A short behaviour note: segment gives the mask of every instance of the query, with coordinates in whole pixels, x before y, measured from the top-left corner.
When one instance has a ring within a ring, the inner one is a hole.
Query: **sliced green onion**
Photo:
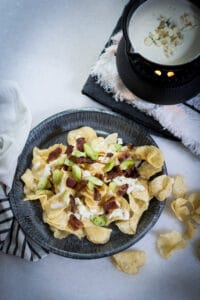
[[[84,157],[87,155],[85,153],[78,150],[74,150],[72,153],[73,156],[78,157]]]
[[[61,182],[63,174],[61,170],[56,169],[56,170],[53,171],[53,183],[57,185],[58,184]]]
[[[72,177],[73,175],[74,179],[79,180],[81,180],[82,174],[81,168],[77,165],[75,164],[73,164],[72,169]]]
[[[128,160],[124,160],[120,165],[120,169],[122,170],[126,170],[134,164],[134,160],[132,159],[126,159]]]
[[[113,160],[112,160],[106,164],[103,170],[105,171],[103,172],[108,172],[112,170],[115,165],[115,161]]]
[[[54,163],[55,166],[62,165],[64,164],[65,158],[66,157],[61,157],[57,159]]]
[[[115,192],[117,186],[115,182],[110,182],[109,187],[109,191]]]
[[[98,152],[94,151],[92,147],[87,144],[84,144],[83,147],[84,147],[84,151],[87,156],[93,160],[97,160],[98,158]]]
[[[87,185],[89,190],[92,191],[94,190],[94,184],[91,182],[89,180]]]
[[[41,177],[39,180],[37,187],[38,190],[42,190],[47,189],[51,187],[51,185],[48,178],[44,177]]]
[[[92,216],[90,219],[93,224],[97,226],[105,226],[107,225],[107,221],[106,217],[102,216]]]
[[[96,177],[92,176],[88,176],[87,179],[87,180],[93,184],[93,185],[102,186],[103,185],[103,181]]]
[[[115,152],[117,152],[121,150],[122,146],[123,145],[117,143],[115,144],[110,144],[110,149]]]
[[[67,158],[66,160],[65,158],[64,164],[70,167],[72,167],[74,163]]]
[[[70,191],[65,191],[63,195],[63,201],[66,203],[68,203],[69,198],[70,194]]]

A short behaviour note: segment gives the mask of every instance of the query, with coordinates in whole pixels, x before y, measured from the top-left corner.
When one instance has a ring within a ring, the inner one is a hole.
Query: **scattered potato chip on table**
[[[166,233],[160,234],[157,239],[157,248],[159,252],[162,257],[167,259],[168,258],[176,251],[178,250],[186,247],[187,243],[183,237],[180,233],[174,230],[173,231]]]
[[[175,176],[175,178],[173,188],[173,194],[175,199],[178,198],[184,198],[185,195],[187,191],[187,187],[184,177],[180,175],[179,175]]]
[[[131,275],[134,275],[138,273],[140,269],[146,262],[146,255],[144,251],[136,250],[126,250],[128,251],[121,252],[112,256],[112,261],[115,266],[121,271],[122,271]]]

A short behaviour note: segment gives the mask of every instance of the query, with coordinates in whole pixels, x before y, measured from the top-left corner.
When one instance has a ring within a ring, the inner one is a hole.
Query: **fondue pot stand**
[[[162,65],[149,60],[143,57],[140,53],[136,53],[129,39],[128,30],[131,17],[138,7],[148,0],[132,0],[126,7],[123,13],[122,20],[122,24],[123,36],[119,44],[116,57],[118,72],[120,77],[128,89],[134,93],[134,94],[143,99],[158,104],[174,104],[183,102],[197,95],[200,91],[200,78],[199,74],[200,66],[200,55],[191,61],[180,65]],[[200,6],[199,0],[195,1],[190,1],[198,7]]]

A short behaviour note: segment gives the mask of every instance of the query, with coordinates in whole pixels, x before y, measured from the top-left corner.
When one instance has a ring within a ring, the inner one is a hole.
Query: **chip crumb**
[[[112,261],[113,263],[119,270],[129,274],[129,275],[133,275],[138,273],[140,269],[146,262],[146,255],[144,251],[138,250],[126,250],[128,251],[121,252],[112,256]]]
[[[186,241],[180,233],[174,230],[173,231],[166,233],[160,234],[157,239],[157,248],[161,256],[166,259],[170,257],[175,251],[186,247],[187,243]]]

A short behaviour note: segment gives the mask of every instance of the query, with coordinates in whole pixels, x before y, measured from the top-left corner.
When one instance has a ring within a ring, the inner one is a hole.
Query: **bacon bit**
[[[126,177],[137,178],[140,176],[138,172],[138,171],[134,165],[132,166],[124,172],[124,176]]]
[[[96,174],[95,177],[96,177],[103,181],[104,179],[104,178],[103,174]]]
[[[62,165],[62,169],[65,171],[68,171],[69,167],[66,165]]]
[[[117,192],[118,197],[119,196],[124,196],[122,195],[126,194],[127,191],[129,186],[128,184],[123,184],[125,185],[120,186]]]
[[[57,148],[51,152],[49,154],[47,159],[47,163],[49,163],[49,162],[58,158],[62,152],[62,149],[59,147]]]
[[[103,205],[103,207],[106,213],[110,213],[114,210],[118,208],[118,206],[115,200],[115,197],[111,197],[110,199],[106,201]]]
[[[68,145],[66,150],[65,153],[65,154],[70,155],[73,151],[74,147],[72,145]]]
[[[97,201],[101,201],[101,195],[99,191],[98,192],[97,188],[94,188],[94,200]]]
[[[70,177],[68,177],[66,181],[67,188],[68,187],[74,189],[76,187],[77,181],[74,179]]]
[[[130,153],[127,151],[124,152],[120,154],[119,153],[118,160],[121,162],[129,158],[130,157]]]
[[[86,187],[87,183],[87,181],[85,180],[80,180],[77,184],[75,188],[76,192],[79,192]]]
[[[84,164],[86,163],[91,164],[95,162],[91,159],[87,157],[80,157],[70,156],[70,157],[69,159],[73,162],[79,164]]]
[[[86,142],[84,137],[81,137],[77,139],[76,140],[77,149],[82,152],[84,151],[84,147],[83,146],[85,143]]]
[[[112,179],[123,174],[123,173],[119,166],[115,166],[111,171],[107,173],[107,179],[109,179],[107,180]]]
[[[129,143],[126,145],[130,151],[131,150],[134,148],[133,144]]]
[[[69,196],[70,200],[70,204],[69,202],[70,206],[70,211],[74,213],[75,213],[76,209],[75,198],[74,199],[73,195],[71,195]]]
[[[71,214],[68,221],[68,224],[72,229],[73,230],[75,231],[83,227],[83,223],[78,219],[77,219],[75,215]]]
[[[114,154],[110,152],[109,152],[105,155],[108,157],[112,157]]]

